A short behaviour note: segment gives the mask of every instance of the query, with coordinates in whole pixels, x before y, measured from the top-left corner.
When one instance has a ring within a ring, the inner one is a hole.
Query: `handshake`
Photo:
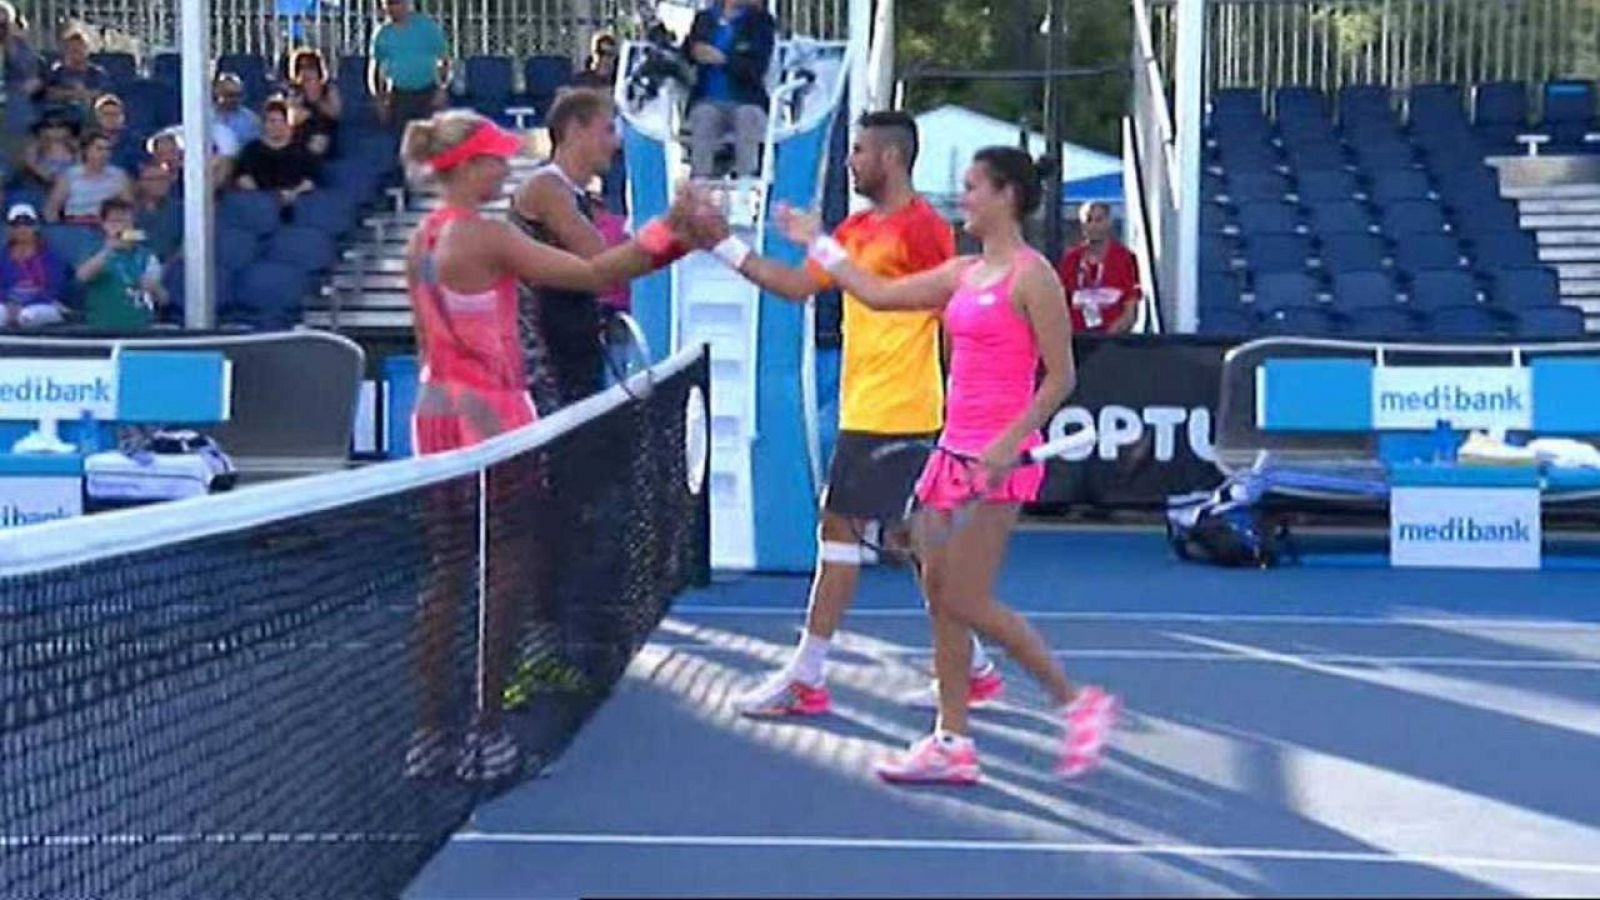
[[[732,234],[728,219],[726,194],[686,180],[678,186],[672,204],[662,221],[685,248],[710,251],[737,272],[752,252],[751,248]],[[781,233],[791,241],[805,248],[810,248],[823,233],[820,217],[816,214],[779,204],[776,219]]]

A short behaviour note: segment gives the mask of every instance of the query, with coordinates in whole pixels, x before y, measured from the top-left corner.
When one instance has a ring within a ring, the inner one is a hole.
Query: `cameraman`
[[[155,307],[165,305],[168,298],[162,283],[162,266],[145,243],[145,235],[134,228],[134,205],[120,197],[111,197],[102,204],[100,215],[105,241],[101,248],[77,266],[76,279],[85,286],[85,325],[111,330],[137,330],[149,327],[155,319]]]
[[[697,14],[685,43],[685,52],[696,65],[697,78],[688,103],[691,176],[701,178],[713,176],[716,153],[731,128],[734,135],[736,174],[746,177],[759,176],[761,153],[767,125],[768,94],[764,85],[775,45],[775,21],[758,0],[724,0]]]

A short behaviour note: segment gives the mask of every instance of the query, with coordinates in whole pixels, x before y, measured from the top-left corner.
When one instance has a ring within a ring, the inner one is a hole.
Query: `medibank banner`
[[[1540,567],[1542,542],[1539,489],[1396,487],[1391,494],[1391,564],[1402,567],[1477,568],[1503,569],[1512,568],[1532,569]]]
[[[75,419],[87,410],[98,420],[114,420],[117,416],[117,373],[115,361],[108,359],[10,359],[0,359],[0,420]]]
[[[1372,371],[1372,416],[1374,430],[1428,430],[1444,419],[1455,429],[1494,428],[1524,431],[1533,427],[1533,396],[1530,370],[1520,367],[1406,367],[1382,366]]]

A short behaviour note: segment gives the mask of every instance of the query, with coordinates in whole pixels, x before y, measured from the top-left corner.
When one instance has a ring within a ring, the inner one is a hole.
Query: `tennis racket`
[[[599,339],[602,353],[612,382],[621,386],[635,400],[650,397],[654,387],[649,344],[637,322],[628,312],[616,311],[605,318]]]
[[[920,567],[921,557],[931,550],[942,546],[969,524],[987,492],[987,474],[978,456],[952,450],[927,441],[904,441],[883,445],[869,456],[873,468],[886,464],[897,454],[940,454],[957,467],[953,482],[961,496],[952,509],[938,509],[923,505],[914,494],[908,499],[905,511],[898,521],[877,523],[877,528],[855,526],[858,540],[863,546],[891,562],[907,562]],[[1097,443],[1098,435],[1091,425],[1018,454],[1017,466],[1038,463],[1090,449]]]

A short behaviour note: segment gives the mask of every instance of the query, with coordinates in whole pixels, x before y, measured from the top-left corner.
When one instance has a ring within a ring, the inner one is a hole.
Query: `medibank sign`
[[[85,410],[101,421],[115,419],[117,412],[117,376],[116,361],[108,359],[14,359],[0,359],[0,420],[75,419]]]
[[[1372,405],[1373,427],[1378,430],[1429,430],[1440,420],[1447,420],[1458,430],[1481,428],[1531,429],[1533,419],[1533,402],[1530,370],[1518,367],[1412,367],[1378,366],[1372,372]]]

